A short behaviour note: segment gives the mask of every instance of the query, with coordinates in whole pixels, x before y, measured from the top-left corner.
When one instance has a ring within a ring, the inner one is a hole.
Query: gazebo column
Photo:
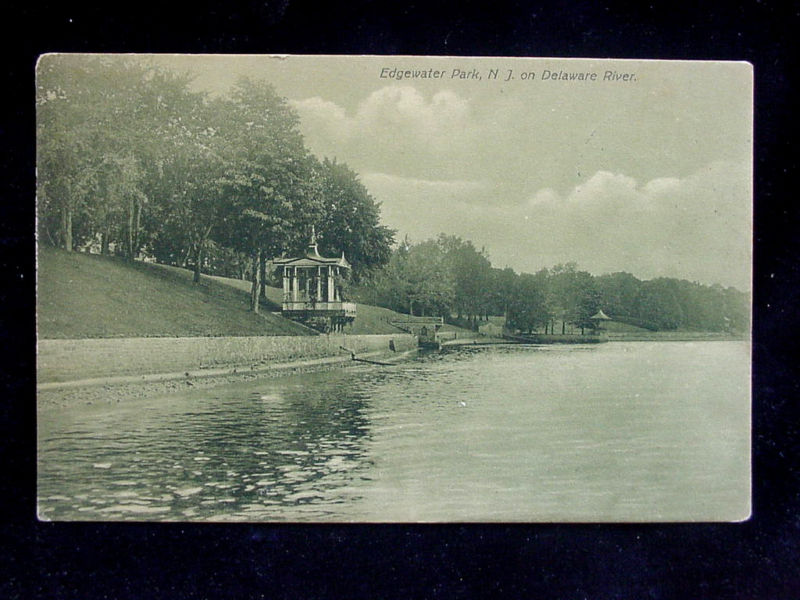
[[[297,267],[293,267],[293,276],[291,280],[292,286],[292,302],[298,302],[298,295],[299,279],[297,269]]]
[[[319,303],[323,301],[322,294],[322,271],[321,267],[317,267],[317,279],[316,299]]]
[[[288,301],[289,299],[290,288],[289,267],[283,267],[283,293],[284,301]]]
[[[328,291],[328,295],[327,302],[335,302],[335,290],[334,279],[332,269],[333,268],[327,265],[328,288],[327,293]]]

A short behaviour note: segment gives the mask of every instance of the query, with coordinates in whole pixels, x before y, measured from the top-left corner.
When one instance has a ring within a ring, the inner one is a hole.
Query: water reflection
[[[254,384],[231,386],[223,389],[145,401],[134,401],[135,406],[116,405],[113,409],[81,409],[43,416],[40,420],[39,498],[42,517],[53,519],[116,519],[139,518],[184,519],[188,518],[243,519],[281,518],[281,506],[323,517],[328,511],[315,508],[354,500],[347,481],[362,476],[371,465],[364,449],[370,426],[365,416],[366,393],[350,392],[345,374],[324,375],[327,386],[313,387],[320,375]]]

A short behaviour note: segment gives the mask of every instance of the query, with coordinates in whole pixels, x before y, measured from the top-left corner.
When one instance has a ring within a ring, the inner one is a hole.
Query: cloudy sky
[[[350,165],[382,207],[384,223],[416,242],[443,232],[461,236],[486,249],[494,266],[530,272],[570,260],[594,274],[626,270],[641,278],[670,276],[750,290],[752,177],[752,72],[744,63],[559,60],[555,59],[368,57],[294,57],[175,56],[157,58],[158,63],[194,74],[196,87],[222,93],[241,75],[267,80],[297,108],[308,147],[320,157],[336,158]],[[441,78],[390,78],[391,70],[443,71]],[[596,80],[542,78],[547,74],[596,73]],[[480,75],[481,79],[453,77],[454,69]],[[604,80],[606,71],[629,75],[628,79]],[[497,79],[488,77],[497,68]]]

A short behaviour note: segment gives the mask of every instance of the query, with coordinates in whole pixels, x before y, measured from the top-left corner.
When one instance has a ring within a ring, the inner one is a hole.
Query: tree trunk
[[[128,207],[127,225],[126,232],[126,258],[131,261],[133,257],[133,239],[134,217],[134,202],[131,198]]]
[[[259,259],[259,267],[260,271],[259,275],[260,281],[260,293],[266,300],[267,296],[267,289],[266,291],[267,284],[266,261],[266,251],[261,251]]]
[[[141,215],[143,206],[141,199],[137,199],[134,206],[135,214],[133,237],[132,258],[136,258],[139,250],[139,243],[141,219]]]
[[[254,261],[253,276],[251,290],[251,311],[257,314],[259,313],[259,304],[261,292],[261,283],[260,279],[261,271],[261,252],[259,251],[255,253]]]
[[[192,252],[192,248],[188,247],[180,260],[179,265],[183,268],[187,268],[188,266],[190,257]]]
[[[200,279],[206,245],[212,226],[208,226],[203,232],[195,247],[194,275],[193,280],[195,283],[199,283]]]
[[[565,322],[566,321],[562,320],[561,333],[563,336],[566,332],[565,331]]]
[[[199,241],[196,245],[195,250],[194,270],[193,281],[195,283],[199,283],[200,281],[202,261],[203,259],[203,249],[204,243]]]
[[[101,236],[101,255],[109,255],[110,231],[110,225],[106,221],[105,229]]]
[[[72,216],[72,210],[67,206],[62,207],[61,216],[62,241],[65,250],[69,251],[73,250]]]

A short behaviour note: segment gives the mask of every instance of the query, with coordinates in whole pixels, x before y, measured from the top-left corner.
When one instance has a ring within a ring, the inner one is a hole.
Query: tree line
[[[749,326],[749,302],[748,295],[731,287],[713,286],[671,278],[658,278],[644,281],[624,272],[595,276],[579,269],[575,263],[562,264],[533,273],[517,273],[511,268],[494,268],[484,249],[478,249],[468,240],[442,234],[437,238],[411,244],[406,239],[394,250],[386,266],[370,275],[369,279],[355,291],[361,301],[416,315],[439,316],[476,328],[480,321],[492,316],[504,316],[509,328],[526,332],[566,333],[567,329],[586,331],[596,326],[591,318],[601,309],[615,320],[655,331],[681,328],[712,331],[745,332]]]
[[[331,159],[317,160],[305,146],[296,111],[265,82],[240,79],[227,94],[214,96],[191,89],[191,77],[121,57],[45,56],[37,69],[37,189],[39,242],[71,250],[92,250],[133,260],[146,256],[162,263],[192,267],[198,282],[202,270],[252,279],[251,307],[257,311],[267,274],[267,258],[304,251],[313,225],[321,253],[346,253],[356,281],[388,262],[395,233],[380,224],[380,207],[348,166]]]

